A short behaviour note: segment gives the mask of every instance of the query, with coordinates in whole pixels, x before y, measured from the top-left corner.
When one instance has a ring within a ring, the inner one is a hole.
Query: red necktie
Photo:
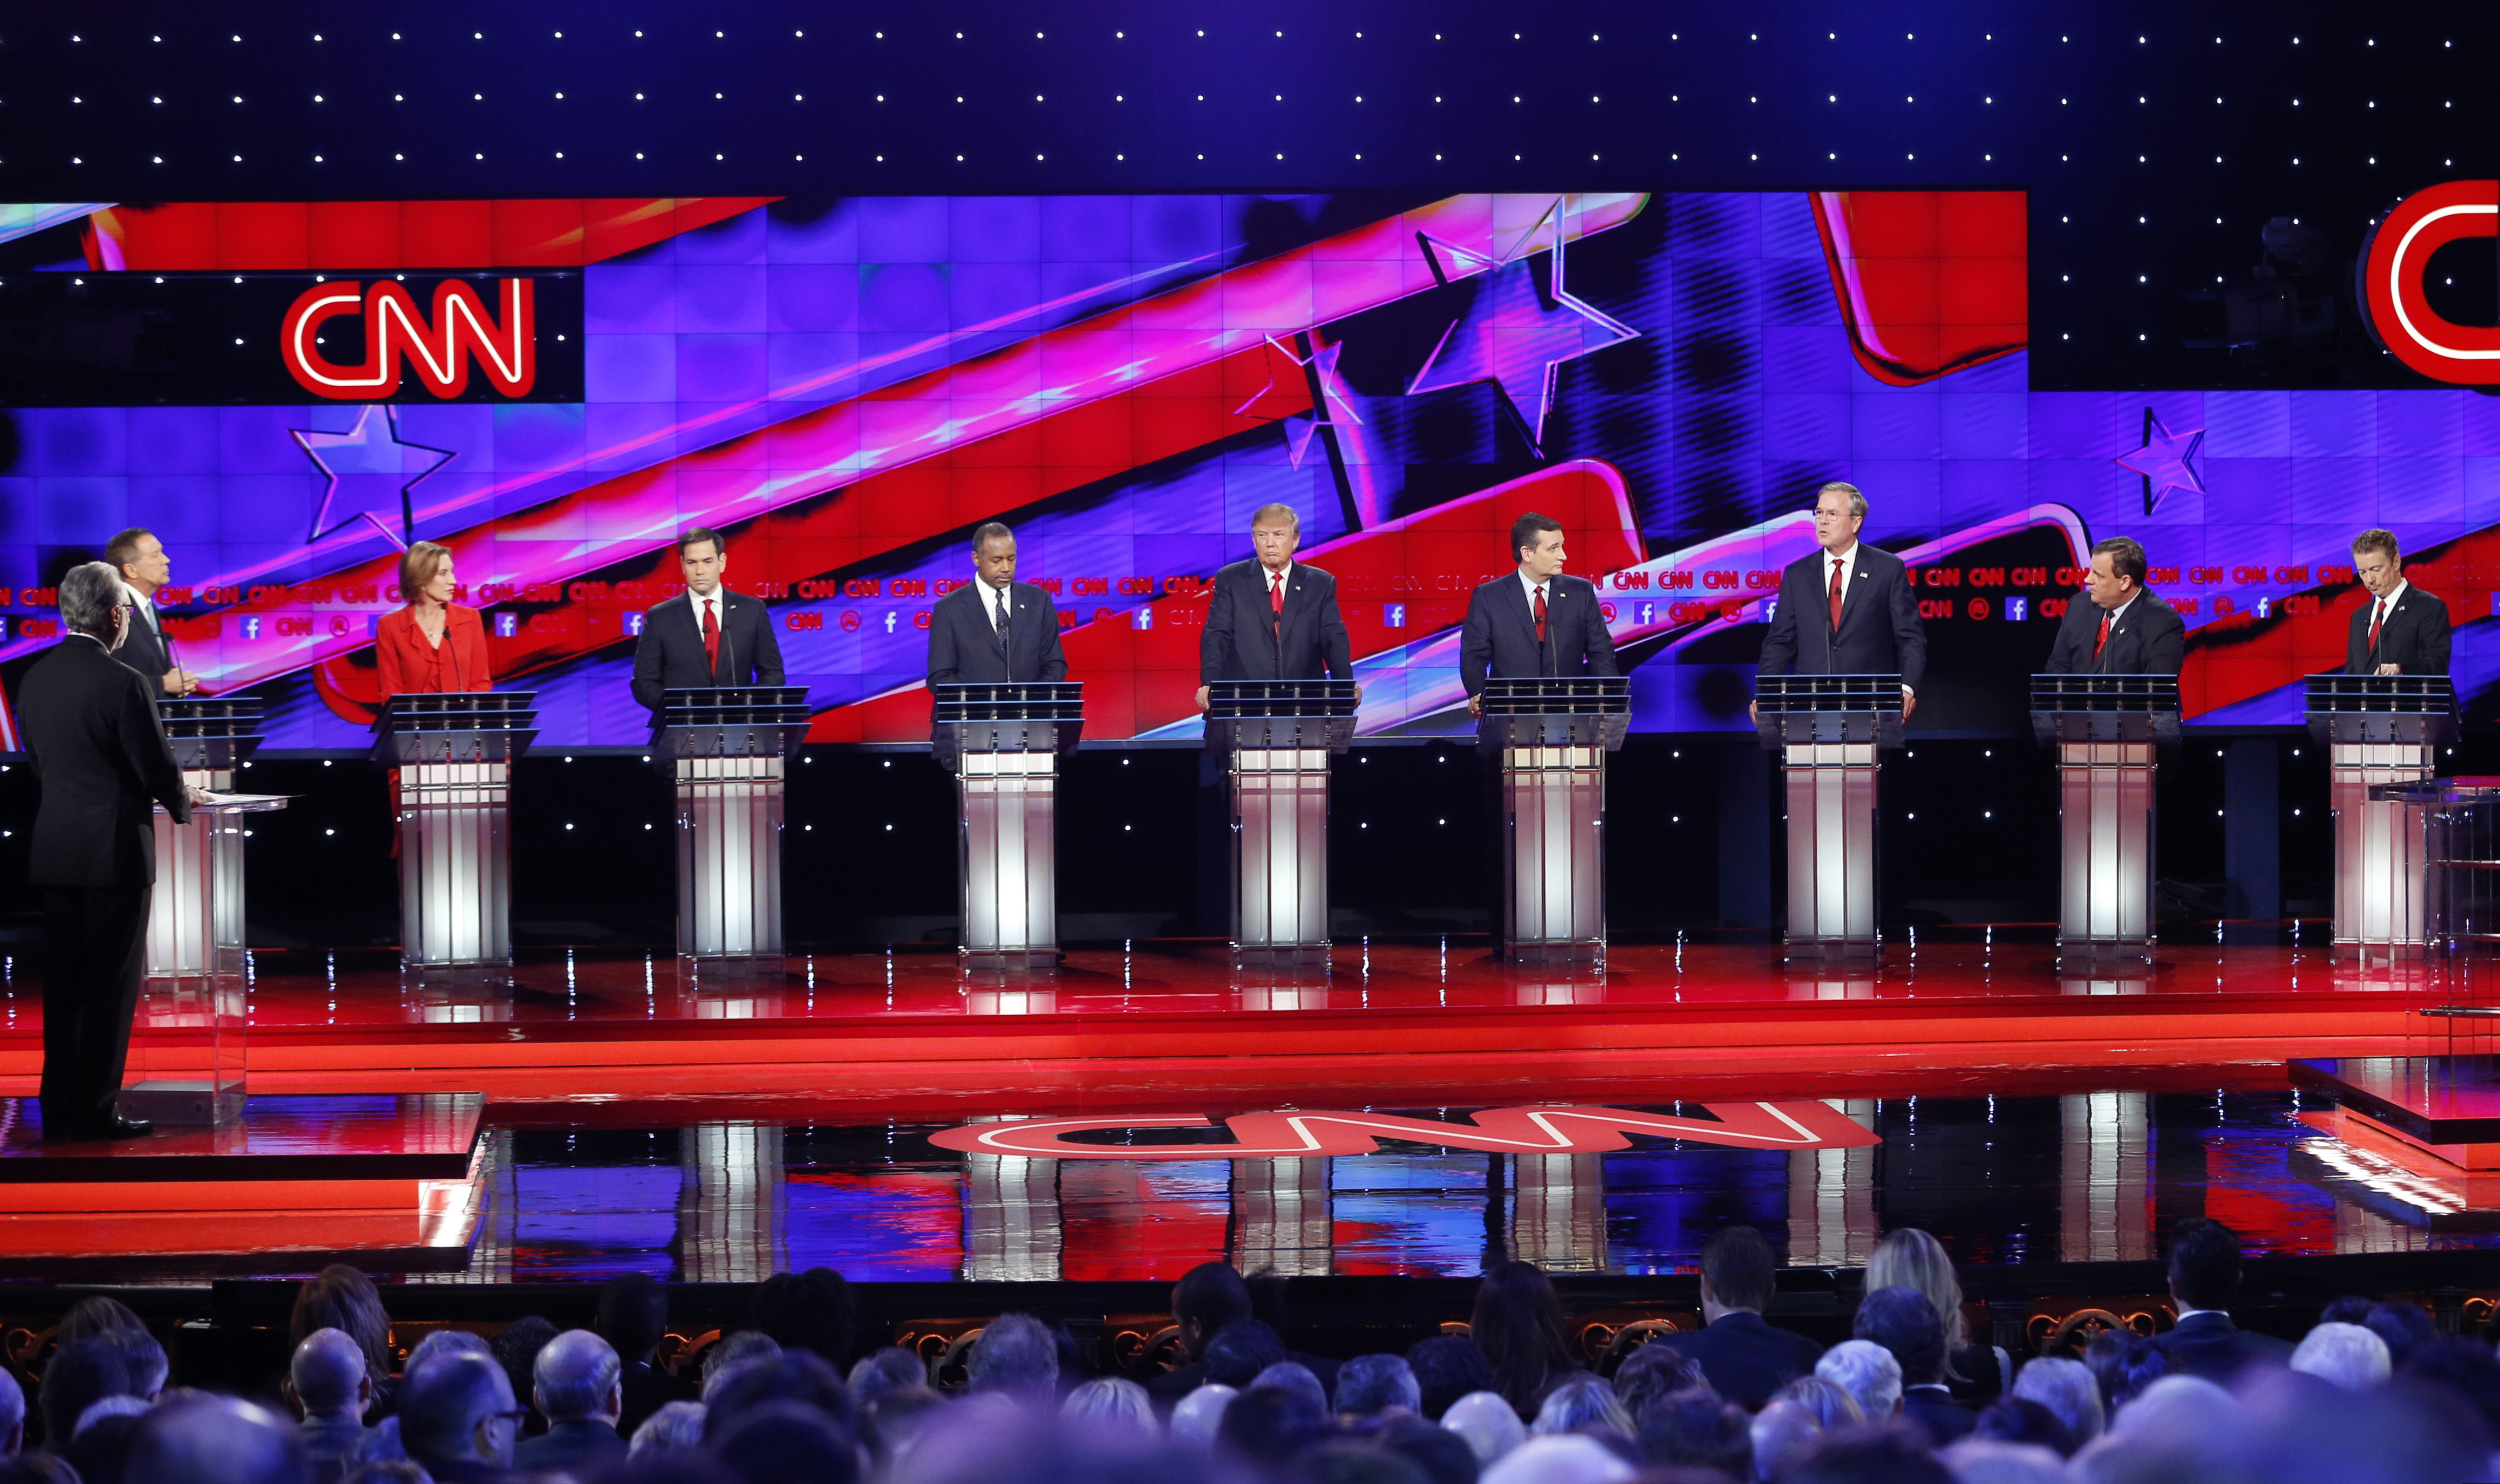
[[[718,662],[719,629],[714,611],[713,599],[707,598],[704,600],[702,626],[703,640],[708,670],[716,675]]]
[[[2374,656],[2378,647],[2386,601],[2382,597],[2374,606],[2374,614],[2368,636],[2368,652]]]
[[[2094,649],[2094,657],[2096,661],[2100,658],[2109,636],[2110,629],[2110,613],[2105,609],[2100,618]]]
[[[1284,604],[1282,588],[1283,572],[1270,572],[1271,590],[1271,613],[1280,618]]]
[[[1828,610],[1830,627],[1836,631],[1843,614],[1843,582],[1844,565],[1839,558],[1834,558],[1828,598]]]
[[[1539,585],[1534,588],[1533,612],[1537,640],[1541,647],[1546,641],[1548,611],[1543,585]]]

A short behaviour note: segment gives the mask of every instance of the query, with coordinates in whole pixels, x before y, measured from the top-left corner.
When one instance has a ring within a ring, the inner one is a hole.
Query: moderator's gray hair
[[[1055,1337],[1040,1321],[1029,1314],[1008,1313],[991,1322],[972,1345],[968,1360],[969,1386],[974,1392],[1049,1390],[1055,1385],[1060,1368]]]
[[[621,1362],[611,1344],[593,1331],[576,1329],[563,1332],[539,1350],[534,1362],[532,1379],[543,1410],[551,1422],[574,1421],[603,1413],[621,1373]]]
[[[128,590],[120,574],[105,563],[95,562],[74,566],[60,579],[57,595],[58,608],[63,622],[76,631],[109,639],[113,631],[113,609],[130,601]]]
[[[2105,1428],[2106,1414],[2098,1386],[2089,1367],[2082,1361],[2061,1357],[2038,1357],[2027,1362],[2017,1375],[2011,1393],[2015,1398],[2033,1401],[2046,1407],[2066,1426],[2080,1444],[2099,1436]]]
[[[1395,1406],[1421,1414],[1420,1385],[1405,1358],[1397,1354],[1383,1353],[1355,1357],[1340,1368],[1335,1380],[1334,1411],[1369,1417]]]
[[[703,1403],[677,1401],[666,1403],[637,1427],[631,1440],[628,1457],[638,1460],[658,1455],[690,1454],[702,1447],[707,1409]]]
[[[995,539],[1003,539],[1012,543],[1015,538],[1012,529],[1003,523],[990,520],[977,527],[972,534],[971,548],[975,555],[979,554],[986,543]]]
[[[1851,514],[1858,519],[1864,518],[1868,510],[1868,502],[1859,487],[1844,481],[1829,481],[1819,488],[1816,497],[1816,504],[1820,502],[1821,496],[1826,493],[1839,493],[1847,498]]]

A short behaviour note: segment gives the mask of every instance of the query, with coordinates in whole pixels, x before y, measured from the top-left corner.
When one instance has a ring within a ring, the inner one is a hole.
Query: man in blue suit
[[[1835,480],[1818,490],[1814,512],[1819,551],[1787,566],[1760,664],[1760,674],[1901,674],[1904,720],[1913,712],[1925,660],[1925,640],[1905,565],[1897,556],[1861,544],[1857,537],[1869,506],[1856,486]]]
[[[1036,586],[1014,582],[1018,546],[1012,530],[1002,522],[988,522],[976,529],[972,542],[977,580],[953,591],[936,604],[932,614],[927,681],[932,685],[957,683],[1058,682],[1067,679],[1069,667],[1061,646],[1057,612],[1048,594]]]
[[[1473,591],[1463,629],[1460,670],[1472,715],[1482,718],[1481,695],[1486,680],[1546,676],[1618,676],[1621,670],[1593,582],[1562,574],[1567,556],[1562,527],[1555,518],[1532,512],[1519,516],[1510,532],[1516,571],[1490,580]]]
[[[1292,560],[1299,541],[1299,517],[1290,506],[1274,502],[1254,514],[1252,534],[1256,557],[1219,569],[1201,637],[1201,687],[1197,697],[1201,711],[1209,704],[1206,683],[1222,680],[1352,678],[1349,638],[1336,599],[1336,580],[1331,573]]]
[[[2184,664],[2185,624],[2176,612],[2142,586],[2149,567],[2143,547],[2131,538],[2114,535],[2093,545],[2084,597],[2071,602],[2056,633],[2044,674],[2180,674]]]

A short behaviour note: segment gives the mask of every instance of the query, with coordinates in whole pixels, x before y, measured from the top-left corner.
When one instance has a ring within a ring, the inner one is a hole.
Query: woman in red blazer
[[[378,620],[377,649],[382,700],[407,693],[485,692],[493,686],[480,617],[475,609],[451,604],[455,582],[452,554],[444,545],[422,540],[411,546],[400,563],[400,589],[408,604]]]

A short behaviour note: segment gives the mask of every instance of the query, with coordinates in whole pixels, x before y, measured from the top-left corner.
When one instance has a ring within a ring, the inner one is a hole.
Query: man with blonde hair
[[[1291,506],[1271,502],[1254,513],[1251,532],[1255,557],[1219,569],[1201,636],[1201,685],[1197,697],[1201,710],[1209,703],[1208,684],[1219,680],[1351,679],[1350,641],[1337,602],[1335,577],[1323,570],[1293,560],[1299,541],[1299,516]]]

